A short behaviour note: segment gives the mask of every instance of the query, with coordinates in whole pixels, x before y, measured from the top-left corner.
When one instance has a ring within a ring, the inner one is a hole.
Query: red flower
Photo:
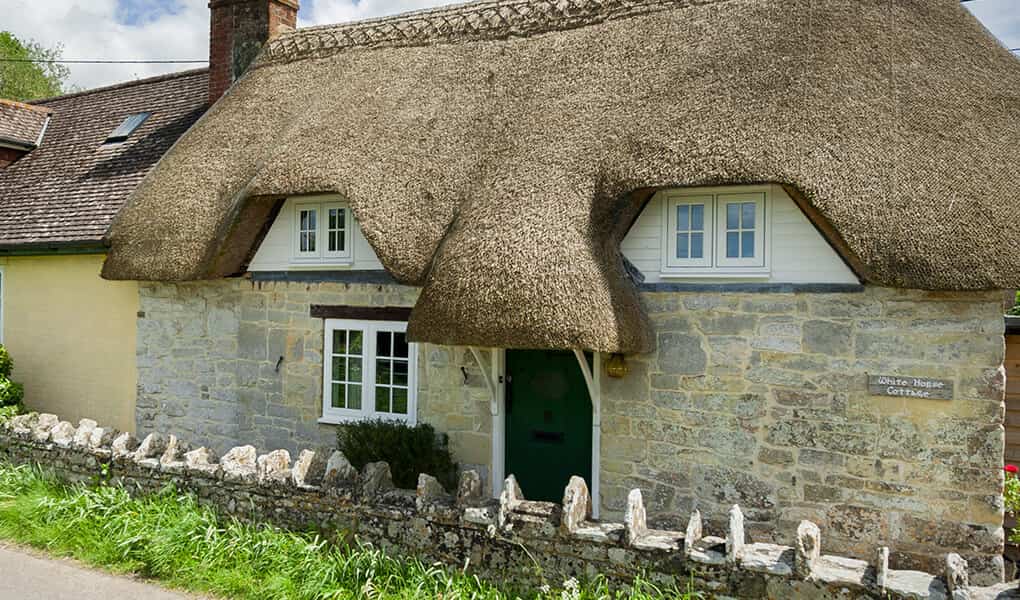
[[[1020,471],[1020,467],[1019,469],[1016,465],[1008,464],[1009,465],[1005,465],[1004,469],[1007,473],[1016,474]]]

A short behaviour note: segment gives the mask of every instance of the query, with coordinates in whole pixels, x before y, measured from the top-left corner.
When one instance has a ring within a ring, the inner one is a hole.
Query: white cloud
[[[3,4],[3,21],[0,28],[9,30],[20,38],[32,38],[48,46],[64,44],[64,58],[124,60],[186,59],[205,59],[207,55],[208,33],[208,0],[50,0],[49,0],[0,0]],[[299,16],[301,26],[352,21],[446,4],[448,0],[306,0]],[[71,83],[83,89],[200,66],[176,64],[150,65],[71,65]],[[1011,47],[1020,47],[1020,3],[1015,0],[976,0],[966,5],[996,35]],[[145,15],[131,24],[117,21],[127,13]],[[160,12],[161,7],[172,6],[173,10]],[[131,4],[132,11],[124,11],[124,4]]]
[[[208,29],[208,0],[178,0],[174,14],[163,14],[147,22],[131,25],[117,22],[117,0],[4,0],[4,19],[0,28],[7,29],[20,39],[31,38],[47,46],[63,44],[64,58],[110,60],[207,59]],[[68,65],[71,70],[70,83],[83,89],[195,67],[203,65],[79,65]]]

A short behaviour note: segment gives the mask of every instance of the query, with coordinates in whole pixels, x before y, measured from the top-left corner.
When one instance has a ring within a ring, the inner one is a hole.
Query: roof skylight
[[[123,122],[105,139],[104,144],[120,143],[126,141],[131,134],[152,114],[148,112],[141,112],[132,114],[125,118]]]

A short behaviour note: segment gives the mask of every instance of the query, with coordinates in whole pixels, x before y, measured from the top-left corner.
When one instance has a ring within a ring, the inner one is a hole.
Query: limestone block
[[[297,487],[306,486],[317,486],[321,485],[325,476],[328,457],[324,451],[316,451],[305,449],[299,453],[297,460],[294,463],[291,474],[292,481]]]
[[[624,521],[627,543],[632,546],[642,537],[648,535],[647,518],[646,511],[640,489],[632,489],[628,495]]]
[[[97,427],[92,430],[89,440],[89,447],[95,449],[107,448],[111,445],[118,432],[115,429],[107,427]]]
[[[696,509],[692,511],[685,533],[684,544],[684,552],[685,556],[690,556],[695,544],[699,542],[703,536],[703,524],[701,514],[699,510]]]
[[[185,453],[183,457],[187,469],[198,471],[208,474],[214,474],[218,472],[219,467],[215,462],[215,457],[210,450],[204,447],[201,447]]]
[[[446,492],[441,483],[434,477],[424,473],[420,473],[418,479],[416,491],[416,506],[419,511],[424,510],[427,505],[447,501],[451,498]]]
[[[390,468],[388,463],[383,460],[378,462],[368,463],[365,467],[362,476],[362,483],[361,490],[364,497],[371,498],[385,493],[391,490],[395,489],[392,479]]]
[[[245,445],[246,446],[235,447],[228,451],[220,460],[220,466],[225,479],[246,482],[253,482],[257,480],[258,469],[257,468],[257,451],[253,446]]]
[[[876,553],[875,575],[876,585],[880,592],[884,593],[887,585],[889,570],[889,547],[879,547]]]
[[[954,600],[957,596],[957,591],[962,591],[969,585],[969,581],[967,569],[967,562],[959,555],[955,553],[948,553],[945,559],[945,571],[944,575],[948,591],[953,594]]]
[[[735,562],[739,557],[745,543],[744,522],[744,517],[741,510],[738,505],[733,505],[729,512],[729,526],[726,538],[726,556],[728,561]]]
[[[167,441],[167,446],[160,458],[160,464],[164,466],[176,464],[183,462],[183,457],[189,450],[187,443],[180,440],[174,435],[169,435]]]
[[[70,423],[66,421],[61,421],[50,430],[50,440],[59,446],[64,447],[68,447],[73,443],[76,433],[74,426]]]
[[[291,480],[291,460],[289,452],[284,449],[278,449],[267,454],[257,457],[257,475],[259,483],[264,484],[283,484]]]
[[[482,489],[482,482],[478,473],[472,469],[461,472],[458,485],[457,496],[457,504],[460,506],[475,506],[481,502],[483,498]]]
[[[154,431],[145,437],[135,452],[134,459],[138,461],[151,458],[159,459],[166,450],[171,437]]]
[[[518,507],[525,499],[522,491],[514,475],[510,474],[504,481],[504,485],[499,498],[498,527],[503,528],[510,524],[510,518],[512,511]]]
[[[47,413],[41,413],[33,424],[31,432],[32,437],[35,441],[42,442],[48,441],[50,436],[50,432],[59,422],[59,418],[55,415]]]
[[[128,458],[133,456],[139,444],[137,439],[129,433],[123,432],[114,439],[111,443],[111,450],[114,458]]]
[[[39,420],[39,414],[34,412],[22,415],[18,415],[9,420],[7,425],[11,431],[17,435],[24,436],[30,436],[37,425]]]
[[[566,486],[562,502],[563,510],[561,521],[561,530],[567,534],[571,534],[591,519],[592,505],[590,494],[584,478],[572,476]]]
[[[820,556],[821,542],[821,534],[817,525],[807,520],[800,522],[796,534],[794,570],[797,577],[803,579],[810,579],[815,564]]]
[[[91,446],[91,438],[92,434],[99,424],[91,419],[81,419],[74,435],[73,444],[78,447],[86,448]]]
[[[330,454],[328,459],[324,468],[323,485],[328,486],[335,487],[346,484],[357,482],[359,475],[357,470],[340,451],[335,451]],[[389,466],[386,464],[386,473],[389,474]],[[392,489],[392,481],[387,489]],[[366,472],[369,466],[366,465]]]

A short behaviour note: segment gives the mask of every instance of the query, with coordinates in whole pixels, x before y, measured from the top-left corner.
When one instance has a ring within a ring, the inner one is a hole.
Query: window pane
[[[346,209],[338,209],[338,228],[343,229],[345,228],[345,223]]]
[[[741,205],[742,207],[741,227],[745,229],[755,229],[755,211],[756,205],[753,203],[745,203]]]
[[[308,224],[307,229],[315,231],[316,227],[316,223],[317,211],[315,210],[308,210],[308,218],[307,222]]]
[[[687,231],[690,229],[689,218],[689,205],[677,205],[677,231]]]
[[[408,384],[408,362],[396,361],[393,364],[393,384],[406,387]]]
[[[362,385],[352,384],[347,386],[347,409],[360,410],[362,406]]]
[[[331,406],[334,408],[345,408],[344,401],[345,387],[343,384],[335,383],[332,386]]]
[[[703,248],[704,244],[704,233],[692,233],[690,243],[690,257],[696,259],[700,259],[704,257],[704,252]]]
[[[343,357],[333,357],[333,363],[332,376],[334,381],[348,381],[347,376],[347,359]]]
[[[753,231],[742,232],[741,251],[741,257],[746,258],[754,258],[755,235]]]
[[[739,233],[735,232],[728,232],[726,235],[726,254],[727,258],[736,258],[740,256],[739,247]]]
[[[701,231],[704,230],[704,205],[691,205],[691,230]]]
[[[388,331],[379,331],[377,334],[377,340],[376,355],[387,357],[392,356],[391,349],[392,333]]]
[[[681,233],[677,235],[676,253],[678,258],[684,259],[689,258],[689,249],[688,245],[689,241],[689,234],[685,233]]]
[[[334,230],[337,228],[337,209],[329,209],[329,229]]]
[[[391,383],[392,362],[388,360],[376,360],[376,383],[388,385]]]
[[[300,243],[299,247],[300,251],[305,252],[309,250],[309,246],[310,242],[309,235],[306,231],[299,234]]]
[[[739,228],[739,221],[740,205],[736,203],[726,204],[726,228],[729,230]]]
[[[394,356],[398,357],[407,358],[409,350],[405,332],[394,332]]]
[[[316,249],[316,235],[314,232],[306,233],[307,240],[306,248],[304,248],[305,251],[314,252]]]
[[[362,354],[362,347],[363,333],[360,331],[350,331],[350,345],[349,354],[360,355]]]
[[[390,388],[386,387],[377,387],[375,393],[375,410],[378,412],[390,412]]]
[[[352,358],[348,360],[348,374],[347,381],[356,382],[363,382],[362,361],[360,358]]]
[[[405,389],[393,389],[393,405],[392,412],[399,414],[408,414],[408,391]]]
[[[305,231],[309,229],[308,223],[309,215],[308,211],[303,210],[299,212],[300,218],[300,230]]]
[[[335,251],[345,251],[345,232],[342,230],[337,233],[338,239],[338,243]]]
[[[328,247],[329,251],[337,251],[338,246],[337,241],[338,243],[337,235],[338,235],[336,231],[330,231],[329,234]]]
[[[333,353],[338,354],[347,354],[347,345],[346,341],[348,332],[345,330],[333,330]]]

